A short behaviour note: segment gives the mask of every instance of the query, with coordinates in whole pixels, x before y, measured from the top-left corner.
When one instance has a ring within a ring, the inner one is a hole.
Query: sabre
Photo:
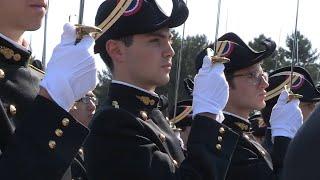
[[[230,61],[231,60],[225,57],[223,57],[217,56],[218,42],[219,27],[220,19],[221,2],[221,0],[218,0],[218,8],[217,12],[216,27],[215,38],[214,45],[214,49],[212,50],[211,48],[207,48],[207,56],[210,57],[212,62],[215,62],[226,63]]]
[[[84,10],[85,0],[80,0],[79,16],[78,23],[79,24],[83,24],[83,20]]]
[[[288,89],[286,86],[285,88],[289,93],[288,101],[291,101],[293,99],[297,99],[302,98],[302,95],[296,94],[295,95],[292,91],[293,79],[293,71],[295,62],[295,58],[297,63],[298,61],[298,54],[297,31],[298,18],[299,10],[299,0],[297,0],[296,13],[295,28],[294,32],[294,36],[292,52],[291,73],[290,71],[290,83]]]
[[[179,56],[177,63],[177,69],[176,78],[174,100],[174,110],[173,119],[175,119],[176,118],[177,108],[178,94],[180,78],[181,69],[182,53],[184,45],[185,29],[185,24],[186,24],[184,21],[183,27],[183,31],[181,40]],[[187,0],[186,1],[186,7],[187,5]]]
[[[46,64],[46,57],[47,41],[47,25],[48,21],[49,5],[49,0],[48,0],[47,4],[47,8],[45,16],[44,25],[44,40],[43,45],[42,60],[42,67],[45,72]]]

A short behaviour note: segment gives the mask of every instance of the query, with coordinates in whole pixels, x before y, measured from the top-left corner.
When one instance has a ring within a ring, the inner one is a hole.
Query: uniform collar
[[[128,109],[133,111],[137,111],[144,110],[148,111],[158,107],[159,100],[159,96],[155,93],[151,93],[147,91],[130,84],[124,82],[118,81],[114,81],[114,79],[110,85],[109,92],[109,100],[112,106],[116,108],[121,108]]]
[[[26,66],[31,55],[31,51],[28,50],[24,47],[15,42],[7,37],[0,33],[0,61],[2,61],[8,64],[12,64],[17,65]]]
[[[247,132],[251,131],[250,122],[246,119],[232,113],[224,111],[223,113],[224,113],[225,118],[223,122],[222,123],[226,125],[236,131]]]

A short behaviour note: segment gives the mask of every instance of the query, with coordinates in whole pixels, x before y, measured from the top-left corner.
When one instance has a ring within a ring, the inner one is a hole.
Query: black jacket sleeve
[[[43,97],[37,96],[30,110],[27,114],[22,123],[17,127],[12,140],[2,153],[0,161],[0,179],[20,180],[21,179],[44,180],[42,179],[51,180],[61,179],[61,178],[70,164],[88,133],[88,129],[78,123],[65,111],[52,101],[50,101]]]

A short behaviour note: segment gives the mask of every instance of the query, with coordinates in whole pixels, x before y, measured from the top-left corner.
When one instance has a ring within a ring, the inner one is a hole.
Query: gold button
[[[140,114],[143,119],[143,120],[147,120],[148,118],[147,113],[144,111],[140,111]]]
[[[20,61],[21,59],[21,55],[19,54],[14,54],[13,59],[16,61]]]
[[[60,129],[56,129],[55,132],[56,136],[61,137],[63,135],[63,131]]]
[[[218,136],[218,141],[221,142],[222,142],[223,138],[220,136]]]
[[[63,126],[67,127],[69,125],[70,121],[68,118],[63,118],[62,123]]]
[[[248,140],[250,139],[248,135],[244,134],[243,137]]]
[[[178,164],[176,160],[173,160],[173,164],[176,166],[178,166]]]
[[[164,134],[160,134],[159,137],[162,143],[163,142],[166,140],[166,136]]]
[[[112,101],[112,106],[115,108],[119,109],[119,105],[117,101]]]
[[[78,152],[82,157],[84,154],[83,149],[81,147],[78,151]]]
[[[14,105],[10,105],[9,107],[11,115],[15,115],[17,111],[15,106]]]
[[[55,149],[56,147],[56,142],[52,140],[51,141],[50,139],[49,144],[50,149]]]
[[[225,130],[222,126],[219,130],[220,133],[223,134],[225,133]]]
[[[5,77],[5,73],[1,68],[0,70],[0,79],[3,79]]]
[[[221,150],[222,146],[220,144],[216,144],[216,148],[217,150]]]

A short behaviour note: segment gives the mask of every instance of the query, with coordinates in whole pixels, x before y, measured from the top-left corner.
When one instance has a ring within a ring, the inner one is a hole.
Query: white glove
[[[217,121],[221,123],[224,119],[222,111],[227,103],[229,95],[229,86],[227,82],[225,77],[224,70],[225,66],[221,63],[212,63],[209,57],[205,56],[203,60],[203,64],[198,73],[194,79],[193,102],[193,118],[197,114],[206,112],[218,115],[217,116]]]
[[[95,62],[93,55],[93,49],[94,39],[89,36],[85,36],[79,43],[75,45],[76,34],[75,27],[70,24],[64,24],[64,31],[61,37],[61,42],[55,48],[52,55],[47,67],[45,76],[40,85],[47,90],[53,100],[61,107],[67,111],[69,111],[75,101],[85,96],[87,92],[94,89],[97,83],[97,70]]]
[[[273,108],[271,114],[270,121],[272,136],[273,138],[277,136],[282,136],[286,137],[293,138],[297,131],[299,129],[303,122],[303,116],[300,108],[299,107],[299,103],[300,103],[299,99],[292,99],[291,101],[287,102],[289,93],[285,90],[283,90],[280,95],[276,104]]]

